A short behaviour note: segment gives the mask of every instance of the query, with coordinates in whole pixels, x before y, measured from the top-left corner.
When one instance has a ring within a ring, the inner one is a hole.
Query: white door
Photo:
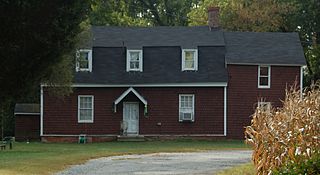
[[[138,135],[139,131],[139,103],[133,102],[124,102],[123,105],[123,120],[127,125],[127,134],[130,135]]]

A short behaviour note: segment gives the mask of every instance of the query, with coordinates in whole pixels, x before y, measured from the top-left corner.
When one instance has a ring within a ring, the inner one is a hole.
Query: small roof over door
[[[136,90],[131,87],[129,88],[118,97],[114,102],[114,112],[116,112],[116,105],[119,103],[131,92],[146,106],[147,106],[147,102]]]

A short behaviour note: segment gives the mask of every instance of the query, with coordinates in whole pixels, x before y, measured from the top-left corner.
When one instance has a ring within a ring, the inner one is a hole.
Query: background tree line
[[[59,0],[32,0],[28,1],[20,0],[0,0],[0,20],[1,24],[0,31],[0,62],[1,66],[0,77],[0,117],[2,122],[0,124],[5,131],[5,135],[13,135],[14,122],[13,113],[14,104],[18,102],[32,102],[39,103],[39,86],[41,82],[56,87],[53,93],[59,96],[66,95],[72,91],[69,85],[72,84],[74,69],[74,52],[88,37],[88,30],[91,25],[132,26],[184,26],[207,25],[207,8],[211,6],[220,6],[220,20],[223,30],[236,31],[281,32],[299,32],[308,65],[306,70],[305,81],[306,86],[313,80],[318,80],[320,76],[320,0],[195,0],[74,0],[69,1]]]

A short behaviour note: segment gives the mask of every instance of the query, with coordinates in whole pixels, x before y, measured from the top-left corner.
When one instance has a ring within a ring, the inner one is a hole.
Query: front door
[[[138,135],[139,133],[139,103],[137,102],[124,102],[123,105],[123,121],[126,123],[127,127],[127,131],[126,131],[128,135]]]

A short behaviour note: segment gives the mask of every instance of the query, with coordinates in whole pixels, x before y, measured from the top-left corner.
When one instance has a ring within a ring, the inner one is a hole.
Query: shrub
[[[290,162],[285,164],[278,169],[273,172],[274,175],[320,175],[320,154],[318,153],[311,156],[311,158],[299,163],[290,163]]]
[[[300,166],[314,154],[319,153],[320,143],[320,95],[319,84],[312,86],[309,90],[305,90],[302,97],[299,90],[292,88],[286,91],[286,96],[282,108],[275,109],[273,108],[269,111],[267,111],[257,108],[255,112],[250,126],[246,127],[245,136],[246,134],[246,142],[252,145],[254,149],[252,158],[258,175],[272,174],[272,170],[278,169],[282,166],[284,166],[290,162],[293,166],[295,165]]]

